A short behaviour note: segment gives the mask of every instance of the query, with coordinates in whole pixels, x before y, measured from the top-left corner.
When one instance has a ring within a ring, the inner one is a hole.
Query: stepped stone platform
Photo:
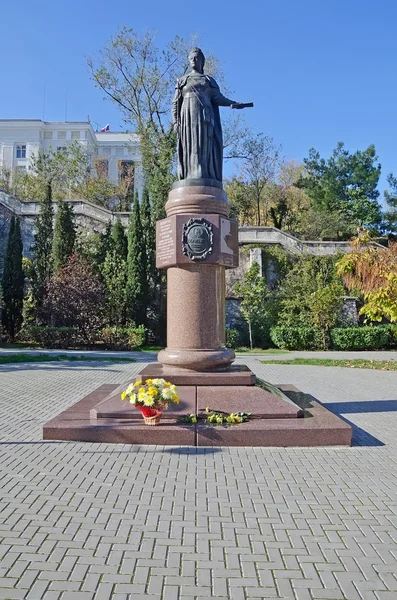
[[[120,394],[131,381],[119,385],[102,385],[43,426],[43,439],[148,445],[225,446],[262,446],[287,447],[351,445],[352,433],[351,427],[317,401],[291,386],[285,385],[273,386],[265,382],[255,382],[255,375],[246,367],[234,366],[229,371],[208,373],[187,372],[182,370],[166,373],[156,364],[144,368],[139,375],[141,380],[162,375],[177,385],[181,403],[172,406],[163,413],[160,424],[156,426],[145,425],[140,411],[121,399]],[[251,412],[252,416],[248,422],[235,425],[211,426],[204,422],[206,407],[217,412]],[[180,416],[198,413],[198,424],[181,423]]]

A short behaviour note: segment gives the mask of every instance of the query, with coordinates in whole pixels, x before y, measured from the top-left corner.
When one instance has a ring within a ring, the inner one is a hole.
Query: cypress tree
[[[127,282],[127,294],[128,310],[130,317],[134,320],[137,325],[146,324],[148,296],[147,265],[145,246],[145,242],[141,220],[139,203],[137,194],[135,195],[132,213],[130,219],[128,234]]]
[[[153,288],[156,277],[155,256],[155,241],[156,237],[155,230],[155,224],[152,215],[151,205],[148,187],[145,187],[143,191],[141,209],[140,207],[143,234],[145,246],[147,265],[147,278],[152,288]]]
[[[37,309],[41,309],[45,293],[46,285],[53,271],[52,251],[53,239],[53,215],[54,213],[52,203],[52,185],[49,181],[46,186],[46,193],[44,198],[40,203],[40,211],[37,220],[37,228],[35,236],[35,242],[33,248],[34,254],[32,284],[33,298]]]
[[[105,260],[106,256],[108,252],[111,248],[112,236],[112,228],[111,223],[112,222],[108,221],[106,228],[104,232],[100,234],[100,241],[98,253],[96,262],[97,262],[101,269]]]
[[[53,263],[54,273],[56,273],[58,269],[66,263],[68,259],[73,253],[76,236],[76,229],[74,219],[73,209],[71,205],[61,200],[58,203],[58,208],[55,221],[53,245]]]
[[[126,235],[122,224],[120,219],[118,218],[112,228],[112,248],[121,259],[126,260],[128,251],[128,244]]]
[[[19,218],[12,217],[10,225],[2,282],[3,298],[3,307],[2,316],[3,324],[12,342],[14,341],[15,335],[20,327],[22,320],[22,316],[24,289],[24,275],[22,265],[22,256],[23,248]]]

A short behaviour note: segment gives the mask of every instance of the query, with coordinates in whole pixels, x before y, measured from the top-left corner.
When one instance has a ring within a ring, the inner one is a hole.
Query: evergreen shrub
[[[226,342],[225,344],[227,348],[231,348],[234,349],[240,346],[241,345],[240,334],[238,330],[234,329],[226,329]]]
[[[330,334],[333,350],[376,350],[391,347],[393,344],[393,333],[394,327],[387,325],[382,325],[378,326],[367,326],[347,328],[335,328],[331,330]],[[397,339],[394,336],[394,345]]]
[[[100,341],[104,343],[108,349],[123,350],[132,350],[140,347],[144,344],[146,335],[146,328],[142,325],[137,326],[133,325],[124,327],[108,326],[102,329],[100,336]]]
[[[301,325],[296,327],[288,326],[275,326],[270,329],[270,337],[273,343],[278,347],[282,349],[293,350],[310,350],[322,348],[320,331],[313,327]]]
[[[73,327],[38,326],[32,325],[30,326],[26,326],[18,333],[17,338],[18,341],[32,343],[44,348],[55,348],[66,349],[70,347],[75,347],[78,345],[77,334],[77,329]]]

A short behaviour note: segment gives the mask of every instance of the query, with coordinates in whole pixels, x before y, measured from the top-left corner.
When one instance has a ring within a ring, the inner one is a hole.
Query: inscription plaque
[[[192,260],[203,260],[211,254],[213,249],[213,224],[202,218],[192,218],[183,226],[182,241],[182,248],[183,254],[187,256]]]
[[[167,218],[157,222],[156,258],[156,265],[158,269],[171,263],[176,260],[176,247],[174,231],[174,226],[172,218]]]

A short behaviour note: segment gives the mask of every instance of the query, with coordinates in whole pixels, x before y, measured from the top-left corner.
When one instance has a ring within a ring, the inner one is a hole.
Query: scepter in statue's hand
[[[249,102],[251,103],[234,103],[230,105],[230,108],[234,109],[238,109],[249,108],[254,106],[253,102]]]

